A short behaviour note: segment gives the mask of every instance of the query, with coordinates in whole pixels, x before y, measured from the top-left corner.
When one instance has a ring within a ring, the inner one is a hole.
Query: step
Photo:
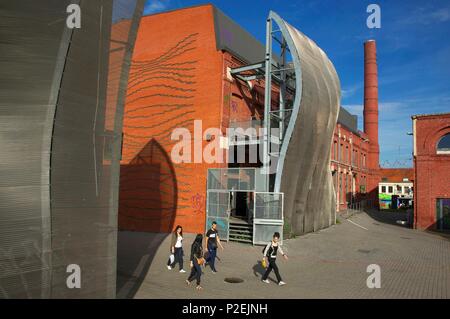
[[[253,234],[253,230],[237,230],[231,229],[230,228],[229,233],[242,234]]]
[[[253,241],[250,239],[243,239],[231,238],[230,236],[229,241],[244,243],[253,244]]]
[[[230,232],[229,236],[230,240],[231,238],[236,239],[247,239],[252,240],[253,238],[253,236],[251,235],[241,235],[231,234]]]
[[[230,229],[234,228],[232,229],[253,229],[253,226],[241,225],[236,225],[230,224],[229,227]]]

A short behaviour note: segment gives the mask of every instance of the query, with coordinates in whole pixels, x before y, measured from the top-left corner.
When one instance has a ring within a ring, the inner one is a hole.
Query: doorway
[[[437,199],[436,204],[436,213],[437,229],[440,230],[450,230],[450,198],[447,198],[443,199]]]

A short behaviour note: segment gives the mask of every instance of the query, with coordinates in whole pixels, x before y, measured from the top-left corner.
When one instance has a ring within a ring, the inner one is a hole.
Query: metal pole
[[[270,159],[270,122],[271,98],[271,78],[272,56],[272,19],[268,17],[266,25],[266,45],[265,68],[265,99],[264,122],[263,155],[264,156],[263,161],[265,177],[265,191],[269,191],[269,181],[270,177],[269,173]]]
[[[280,118],[280,123],[279,128],[280,130],[279,135],[281,141],[283,139],[284,131],[284,120],[285,116],[284,112],[286,100],[286,73],[285,69],[286,65],[286,48],[287,44],[285,39],[283,35],[282,37],[282,49],[281,47],[282,57],[281,73],[280,75],[281,79],[280,92],[280,103],[279,108],[280,112],[279,116]]]

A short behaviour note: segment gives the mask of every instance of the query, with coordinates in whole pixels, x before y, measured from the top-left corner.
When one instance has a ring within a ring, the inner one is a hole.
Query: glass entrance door
[[[450,199],[437,199],[436,206],[436,211],[437,229],[440,230],[450,230]]]

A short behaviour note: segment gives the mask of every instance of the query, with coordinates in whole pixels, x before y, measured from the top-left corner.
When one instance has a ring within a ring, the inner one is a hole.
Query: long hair
[[[193,245],[199,245],[201,248],[202,244],[203,236],[202,234],[197,234],[195,238],[193,243],[192,244],[191,248],[195,246]]]
[[[175,235],[177,235],[177,232],[179,228],[181,228],[180,235],[182,238],[183,236],[183,229],[181,225],[177,225],[174,231]]]

